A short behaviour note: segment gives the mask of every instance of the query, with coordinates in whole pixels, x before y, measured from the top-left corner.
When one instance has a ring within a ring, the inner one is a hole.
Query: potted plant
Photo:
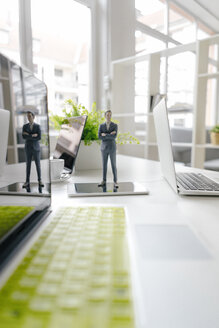
[[[57,115],[50,112],[50,126],[56,130],[60,130],[63,124],[69,124],[69,118],[83,115],[87,115],[87,119],[85,127],[83,132],[82,139],[85,145],[89,146],[94,142],[100,143],[100,140],[98,138],[98,131],[99,125],[105,121],[104,112],[103,110],[96,110],[96,103],[93,103],[91,111],[88,111],[85,107],[80,104],[76,104],[72,99],[67,99],[64,103],[64,107],[62,110],[62,115]],[[134,143],[139,144],[139,140],[128,132],[124,133],[118,132],[116,143],[121,145],[129,143],[132,144]],[[118,121],[114,120],[114,122],[119,123]]]
[[[215,145],[219,145],[219,124],[215,125],[210,131],[211,143]]]
[[[82,141],[76,163],[76,171],[78,166],[81,169],[86,169],[89,163],[89,168],[100,169],[102,164],[100,148],[100,141],[98,138],[98,131],[99,125],[105,121],[105,117],[104,115],[105,111],[101,110],[97,110],[96,103],[93,103],[91,111],[88,111],[84,106],[80,104],[76,104],[72,99],[67,99],[64,103],[64,107],[62,110],[62,115],[56,115],[50,112],[50,126],[56,130],[60,130],[63,124],[69,124],[69,119],[76,116],[87,115],[87,119],[82,136]],[[124,133],[119,132],[117,136],[116,142],[121,145],[128,144],[139,144],[139,140],[128,132]],[[114,120],[114,122],[119,123],[118,121]]]

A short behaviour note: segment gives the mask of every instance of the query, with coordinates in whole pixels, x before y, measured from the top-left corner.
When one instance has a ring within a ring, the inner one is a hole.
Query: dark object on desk
[[[141,184],[137,183],[129,182],[120,182],[119,184],[119,188],[115,188],[114,183],[106,183],[106,185],[99,188],[97,183],[69,183],[68,186],[67,193],[68,191],[68,196],[75,197],[80,197],[87,196],[85,197],[100,196],[111,196],[132,195],[147,195],[149,192],[145,186]]]
[[[58,138],[55,150],[53,156],[53,158],[58,159],[64,159],[64,167],[65,173],[68,172],[71,174],[75,165],[76,160],[79,149],[84,128],[84,127],[86,123],[87,117],[88,116],[85,115],[81,116],[69,118],[69,125],[63,125]]]
[[[50,183],[45,183],[43,186],[43,187],[37,183],[30,183],[30,184],[23,187],[23,183],[17,182],[18,183],[13,183],[6,186],[0,188],[0,194],[23,195],[27,195],[27,191],[30,195],[37,197],[35,196],[40,196],[39,193],[40,193],[45,197],[49,196],[50,192]]]

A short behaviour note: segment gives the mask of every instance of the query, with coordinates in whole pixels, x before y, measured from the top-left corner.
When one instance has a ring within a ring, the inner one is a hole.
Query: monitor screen
[[[1,188],[14,183],[20,183],[23,187],[16,192],[19,194],[31,195],[44,194],[47,198],[50,194],[50,175],[49,170],[50,166],[49,161],[49,139],[47,97],[47,88],[44,82],[35,77],[33,73],[0,54],[0,87],[1,91],[0,95],[3,108],[10,113],[9,125],[7,143],[7,154],[5,160],[4,174],[2,176],[2,184],[0,180],[0,192],[2,192]],[[32,183],[38,183],[39,189],[31,188]],[[0,131],[1,139],[5,136],[5,132],[2,128]],[[43,185],[48,185],[45,189]],[[9,193],[11,188],[7,188]]]
[[[83,132],[87,117],[86,115],[81,115],[83,116],[73,117],[69,119],[70,123],[70,127],[69,125],[63,125],[60,131],[53,157],[56,159],[64,159],[64,167],[71,172],[72,172],[76,159],[80,145],[81,140]]]
[[[2,255],[8,253],[8,248],[4,245],[11,246],[16,241],[18,236],[21,240],[21,234],[35,223],[40,221],[40,217],[47,211],[51,201],[50,169],[49,154],[49,141],[47,95],[47,88],[44,82],[35,77],[33,73],[15,63],[0,53],[0,106],[11,115],[6,115],[9,120],[8,132],[4,163],[4,170],[0,177],[0,260],[2,261]],[[6,129],[0,129],[0,140],[5,139]]]

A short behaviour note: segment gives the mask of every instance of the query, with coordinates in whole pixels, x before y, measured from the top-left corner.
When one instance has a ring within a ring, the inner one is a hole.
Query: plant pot
[[[100,148],[100,144],[94,141],[91,145],[87,146],[85,145],[83,141],[82,140],[80,146],[76,160],[75,167],[75,171],[85,170],[89,170],[102,169],[102,161]]]
[[[211,143],[215,145],[219,145],[219,133],[213,132],[212,131],[210,135],[211,139]]]

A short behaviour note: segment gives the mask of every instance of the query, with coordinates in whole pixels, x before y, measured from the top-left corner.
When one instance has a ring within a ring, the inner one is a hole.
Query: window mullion
[[[26,67],[33,72],[33,62],[32,43],[32,39],[31,18],[31,1],[21,0],[19,0],[19,25],[20,47],[20,54],[21,64]]]

